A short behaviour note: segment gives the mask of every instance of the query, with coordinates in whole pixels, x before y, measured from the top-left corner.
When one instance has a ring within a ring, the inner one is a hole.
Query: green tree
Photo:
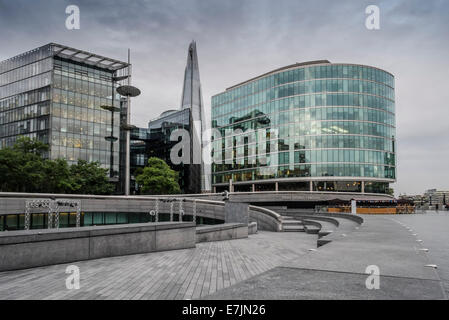
[[[43,175],[45,178],[45,182],[41,186],[39,192],[52,193],[63,193],[67,194],[72,193],[77,189],[77,185],[72,178],[71,173],[71,168],[65,159],[57,159],[53,160],[45,160],[43,168]]]
[[[151,157],[148,161],[148,165],[143,169],[143,172],[136,177],[136,181],[140,187],[143,194],[175,194],[181,192],[180,187],[178,183],[178,173],[170,168],[164,160],[155,157]]]
[[[17,192],[34,192],[38,191],[40,186],[45,180],[43,173],[44,160],[43,160],[42,156],[49,148],[47,145],[39,141],[32,140],[26,137],[20,137],[12,148],[4,148],[0,150],[0,188],[2,191]]]
[[[65,159],[50,160],[43,157],[49,149],[48,145],[41,142],[24,137],[20,137],[13,147],[0,149],[0,191],[7,192],[32,192],[55,193],[99,194],[111,194],[114,188],[108,179],[107,170],[100,167],[98,163],[90,163],[81,160],[75,165],[69,166]]]
[[[74,193],[90,194],[105,195],[110,194],[114,191],[114,186],[110,183],[107,174],[109,170],[101,168],[98,162],[94,162],[90,163],[86,161],[82,160],[78,160],[78,163],[70,167],[70,174],[72,181],[72,185],[74,189]]]

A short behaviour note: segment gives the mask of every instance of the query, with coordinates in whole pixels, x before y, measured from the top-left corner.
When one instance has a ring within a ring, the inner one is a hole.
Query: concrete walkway
[[[430,212],[421,214],[394,216],[394,220],[401,224],[406,229],[410,228],[410,234],[416,234],[416,239],[423,240],[422,246],[430,250],[427,254],[431,263],[438,266],[437,271],[443,283],[447,295],[449,296],[449,211]]]
[[[223,289],[278,266],[291,259],[299,259],[310,248],[316,247],[316,236],[303,233],[290,233],[260,232],[245,239],[203,243],[199,243],[196,248],[108,258],[72,263],[80,268],[81,281],[79,290],[66,290],[65,280],[69,276],[65,272],[67,264],[0,273],[0,299],[196,299]]]
[[[341,239],[332,242],[306,255],[300,259],[293,259],[271,270],[204,298],[209,299],[232,299],[236,297],[240,299],[446,299],[442,284],[435,269],[425,266],[431,263],[426,253],[422,250],[422,242],[417,242],[417,238],[408,230],[392,220],[394,216],[364,216],[365,221],[362,226],[350,233],[340,235]],[[367,267],[373,265],[378,266],[380,273],[380,289],[368,289],[365,283],[368,276],[365,272]],[[449,260],[444,263],[449,266]]]
[[[335,232],[333,241],[315,250],[308,250],[316,247],[317,236],[300,232],[279,233],[273,232],[261,232],[246,239],[203,243],[197,244],[197,248],[109,258],[73,263],[81,269],[81,289],[69,290],[65,287],[67,265],[58,265],[33,269],[0,273],[0,299],[448,299],[443,284],[448,284],[449,264],[449,244],[447,233],[449,226],[449,215],[396,215],[391,216],[363,216],[365,222],[359,227],[352,225],[343,232]],[[380,286],[378,290],[366,288],[366,268],[371,265],[378,266],[380,273]],[[430,264],[438,264],[438,269],[426,267]],[[424,252],[422,248],[428,248],[430,252]]]

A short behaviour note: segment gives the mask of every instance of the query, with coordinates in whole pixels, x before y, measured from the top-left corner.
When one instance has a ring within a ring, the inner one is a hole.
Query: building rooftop
[[[127,67],[128,63],[96,54],[67,46],[55,43],[50,43],[43,46],[28,51],[17,55],[6,60],[0,61],[0,66],[14,61],[15,60],[36,52],[47,47],[50,53],[45,54],[45,57],[52,56],[57,56],[63,58],[68,59],[100,68],[109,70],[114,71],[122,69]],[[19,67],[22,65],[14,65],[8,68],[11,69]]]
[[[89,52],[77,49],[63,45],[54,43],[50,43],[51,48],[54,55],[67,59],[70,59],[81,63],[85,63],[93,66],[114,71],[122,69],[128,66],[128,63],[99,55]]]
[[[293,64],[276,69],[258,76],[245,81],[230,87],[225,90],[230,90],[237,87],[255,80],[266,76],[270,74],[288,69],[301,66],[306,66],[320,64],[330,64],[331,62],[327,60],[313,60],[315,61],[310,61],[298,63]]]

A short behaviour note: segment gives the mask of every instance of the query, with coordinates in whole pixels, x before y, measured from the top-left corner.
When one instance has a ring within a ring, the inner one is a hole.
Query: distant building
[[[170,167],[179,173],[179,182],[182,193],[198,193],[210,191],[210,172],[204,162],[202,156],[202,136],[206,126],[199,71],[196,43],[191,42],[188,49],[187,62],[185,71],[183,89],[181,103],[181,108],[177,110],[168,110],[164,112],[157,118],[149,121],[148,128],[138,128],[131,131],[131,172],[135,173],[146,165],[149,157],[157,157],[162,159],[168,163]],[[171,133],[177,129],[186,129],[190,138],[190,146],[189,163],[173,164],[170,158],[171,149],[179,142],[170,140]]]
[[[400,199],[411,200],[415,203],[416,206],[426,209],[437,209],[435,208],[441,209],[445,206],[449,204],[449,191],[445,191],[434,189],[428,189],[424,194],[420,195],[400,195],[399,197]]]
[[[449,203],[449,191],[445,191],[434,189],[430,189],[425,192],[423,196],[425,203],[431,206],[437,207],[441,208]]]
[[[200,165],[196,165],[180,164],[176,165],[171,162],[170,157],[170,152],[173,146],[177,144],[177,141],[170,141],[170,137],[172,132],[177,129],[184,129],[191,133],[191,116],[190,109],[184,109],[182,110],[172,110],[166,111],[157,118],[150,121],[147,128],[138,128],[131,131],[131,170],[134,180],[139,168],[143,168],[147,164],[148,158],[155,157],[163,159],[171,168],[179,173],[179,183],[182,193],[201,193],[201,184]]]

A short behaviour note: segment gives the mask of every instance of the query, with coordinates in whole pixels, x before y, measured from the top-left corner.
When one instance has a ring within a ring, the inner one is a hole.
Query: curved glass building
[[[229,88],[225,91],[212,97],[212,126],[213,130],[212,145],[212,183],[216,192],[231,188],[235,191],[250,191],[277,190],[362,192],[383,193],[387,192],[389,184],[396,181],[394,75],[374,67],[351,64],[333,64],[326,60],[320,60],[292,65],[272,71]]]

